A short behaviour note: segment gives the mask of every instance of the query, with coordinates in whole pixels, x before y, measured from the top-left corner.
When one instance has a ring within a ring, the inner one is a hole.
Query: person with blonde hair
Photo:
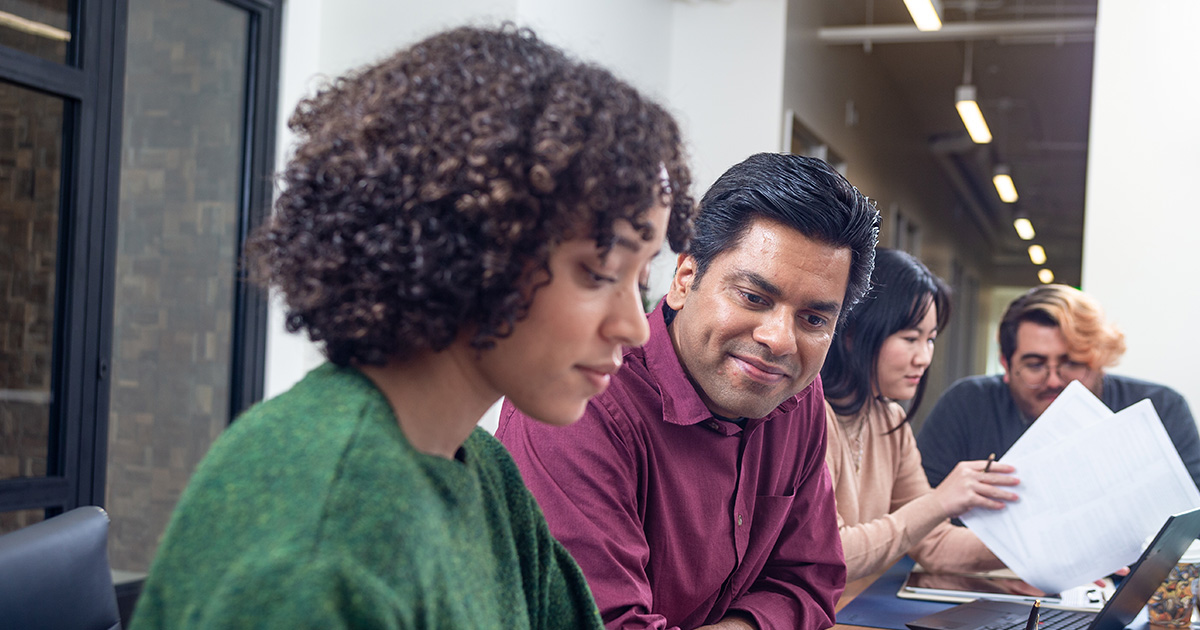
[[[1106,319],[1100,304],[1088,294],[1067,285],[1051,284],[1033,288],[1009,304],[998,328],[1003,375],[966,377],[953,384],[936,403],[916,440],[928,478],[936,486],[962,461],[984,459],[993,453],[1000,458],[1071,382],[1078,380],[1115,412],[1149,397],[1192,479],[1200,486],[1200,436],[1187,403],[1179,393],[1164,385],[1107,373],[1105,369],[1116,365],[1125,350],[1124,334]]]

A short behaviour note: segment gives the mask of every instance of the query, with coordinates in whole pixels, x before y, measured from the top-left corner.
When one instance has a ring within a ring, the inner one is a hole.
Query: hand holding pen
[[[946,478],[933,490],[947,517],[957,517],[971,508],[980,507],[999,509],[1005,506],[1005,502],[1017,500],[1019,496],[1004,486],[1016,486],[1020,481],[1010,474],[1016,470],[1013,466],[996,461],[994,454],[985,460],[959,462]]]

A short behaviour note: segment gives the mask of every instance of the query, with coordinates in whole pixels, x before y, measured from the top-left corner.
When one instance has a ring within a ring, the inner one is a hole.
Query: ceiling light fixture
[[[1054,275],[1052,271],[1048,268],[1043,268],[1038,271],[1038,277],[1041,283],[1046,284],[1051,284],[1054,280]]]
[[[1013,225],[1019,237],[1023,240],[1032,240],[1035,236],[1035,231],[1030,220],[1027,217],[1019,216],[1013,220]]]
[[[986,144],[991,142],[992,136],[976,100],[976,89],[972,82],[971,77],[973,46],[971,41],[967,41],[965,45],[964,58],[964,68],[962,84],[956,89],[956,108],[972,140],[978,144]]]
[[[956,91],[956,108],[972,140],[978,144],[986,144],[991,142],[992,136],[976,100],[976,90],[974,85],[960,85]]]
[[[936,31],[941,29],[942,25],[941,15],[942,9],[940,0],[905,0],[905,4],[911,16],[919,31]]]
[[[1041,245],[1033,244],[1028,247],[1028,253],[1031,260],[1035,265],[1041,265],[1047,261],[1045,250]]]
[[[999,196],[1004,203],[1015,203],[1018,199],[1018,195],[1007,165],[999,164],[994,167],[993,182]]]

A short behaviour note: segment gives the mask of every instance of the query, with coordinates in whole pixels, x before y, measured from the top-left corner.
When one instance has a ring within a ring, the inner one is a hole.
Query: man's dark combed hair
[[[940,332],[948,325],[951,310],[950,291],[946,284],[914,257],[902,251],[877,248],[871,282],[871,289],[845,321],[831,345],[820,374],[826,398],[838,415],[849,416],[858,413],[869,400],[874,400],[877,383],[876,365],[884,341],[892,334],[917,327],[932,305],[936,310],[936,325]],[[912,415],[920,405],[926,386],[928,371],[922,377],[910,406],[908,416]]]
[[[698,283],[715,257],[737,246],[755,219],[770,219],[797,230],[808,238],[839,248],[848,248],[852,254],[849,278],[839,320],[859,301],[867,290],[873,265],[880,219],[874,204],[824,161],[799,155],[759,153],[730,168],[714,183],[701,200],[700,211],[695,220],[695,233],[689,253],[696,259],[696,276],[693,282]]]
[[[537,288],[548,282],[548,258],[555,245],[570,238],[593,238],[605,250],[613,243],[615,223],[624,218],[649,239],[645,211],[660,200],[671,205],[667,240],[678,252],[686,248],[691,232],[691,181],[677,124],[668,113],[602,68],[574,61],[527,30],[506,25],[498,29],[460,28],[436,35],[373,65],[344,76],[301,103],[288,123],[301,142],[282,175],[282,192],[273,218],[251,238],[246,251],[258,280],[279,287],[285,298],[289,331],[305,330],[334,364],[381,364],[392,358],[404,360],[425,349],[440,351],[465,332],[475,348],[488,348],[526,314]]]

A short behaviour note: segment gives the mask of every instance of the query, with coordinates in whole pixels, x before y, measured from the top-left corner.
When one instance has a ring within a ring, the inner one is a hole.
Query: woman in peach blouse
[[[827,458],[836,496],[839,526],[850,581],[881,571],[907,553],[929,571],[956,572],[996,569],[1004,566],[969,529],[953,526],[948,520],[974,507],[999,509],[1018,496],[1004,487],[1018,484],[1010,465],[995,463],[985,472],[986,461],[961,462],[937,489],[930,489],[907,417],[899,401],[911,400],[910,413],[920,404],[937,334],[949,320],[950,305],[947,286],[916,259],[902,251],[878,249],[870,294],[849,314],[832,345],[821,373],[825,390],[829,441]]]

